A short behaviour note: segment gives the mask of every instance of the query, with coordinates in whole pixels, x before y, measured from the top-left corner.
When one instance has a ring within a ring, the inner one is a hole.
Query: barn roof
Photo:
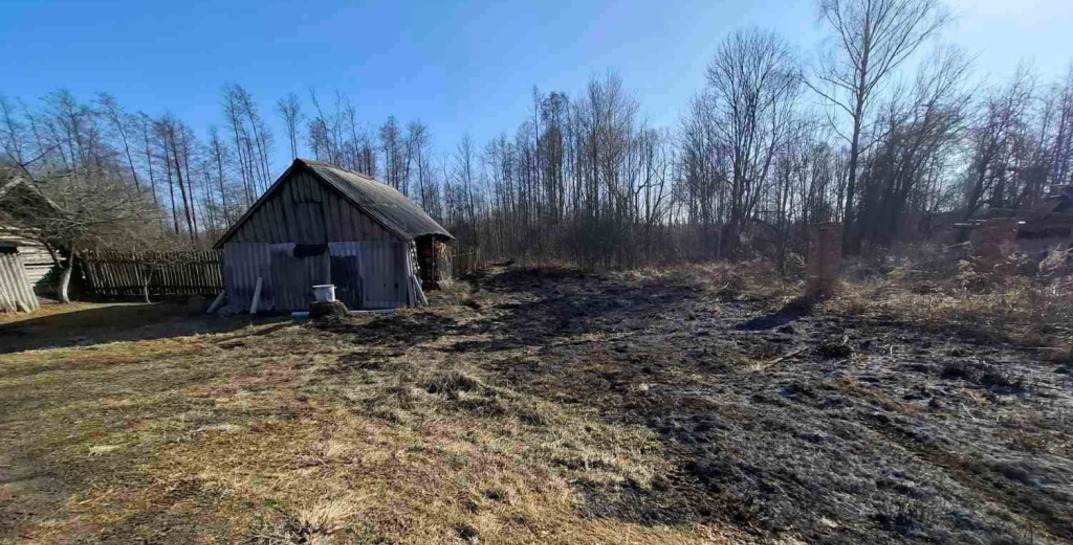
[[[283,181],[299,170],[307,171],[334,190],[382,226],[404,239],[409,240],[425,235],[433,235],[454,239],[452,235],[418,206],[397,190],[388,185],[358,173],[324,162],[298,158],[281,176],[220,239],[214,247],[220,248],[238,229],[268,198],[282,187]]]
[[[0,166],[0,215],[7,214],[14,215],[19,212],[35,214],[40,214],[43,210],[58,211],[59,207],[50,199],[42,193],[38,187],[28,181],[28,178],[15,168]],[[20,210],[13,210],[12,206],[20,208]]]
[[[10,191],[23,186],[37,190],[25,182],[25,179],[19,171],[12,167],[8,167],[0,166],[0,198],[2,198]]]

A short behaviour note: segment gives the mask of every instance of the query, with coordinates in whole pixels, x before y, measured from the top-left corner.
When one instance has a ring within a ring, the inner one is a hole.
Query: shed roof
[[[308,172],[337,192],[371,218],[403,239],[410,240],[423,235],[431,235],[454,239],[452,235],[422,209],[393,187],[361,174],[324,162],[298,158],[280,177],[220,239],[214,247],[221,247],[256,210],[273,194],[280,189],[287,178],[300,169]]]
[[[59,207],[50,199],[34,184],[29,181],[27,176],[15,168],[0,166],[0,216],[6,214],[13,217],[20,215],[40,215],[43,211],[59,212]]]
[[[36,188],[26,183],[25,177],[19,171],[12,167],[0,166],[0,198],[3,198],[6,194],[15,189],[21,187],[27,187],[36,192]]]

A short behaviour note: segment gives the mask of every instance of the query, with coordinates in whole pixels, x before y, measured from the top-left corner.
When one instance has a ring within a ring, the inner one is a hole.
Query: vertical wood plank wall
[[[409,243],[400,241],[373,240],[365,241],[330,242],[326,254],[299,259],[293,257],[294,243],[275,244],[256,242],[229,242],[224,245],[224,274],[230,312],[243,312],[249,308],[258,277],[263,279],[260,309],[283,311],[307,310],[312,298],[311,285],[323,282],[325,264],[330,262],[330,257],[352,256],[357,258],[360,281],[353,284],[362,286],[363,308],[397,308],[413,304],[408,295],[408,279],[406,265]]]
[[[43,244],[27,237],[26,231],[8,226],[0,225],[0,241],[13,242],[17,245],[21,260],[28,280],[32,286],[48,288],[45,286],[38,286],[39,282],[52,270],[54,264],[51,256]]]
[[[232,243],[251,242],[272,243],[322,244],[332,241],[390,241],[399,240],[397,236],[383,227],[308,173],[298,172],[290,177],[277,192],[265,201],[240,227],[227,242]]]
[[[38,301],[27,276],[21,259],[18,254],[0,254],[0,312],[9,312],[22,311],[31,312],[38,308]]]

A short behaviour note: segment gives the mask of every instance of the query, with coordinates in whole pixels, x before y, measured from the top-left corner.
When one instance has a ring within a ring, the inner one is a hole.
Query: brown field
[[[911,310],[897,311],[884,287],[860,287],[820,308],[782,304],[798,286],[741,279],[717,267],[593,275],[562,269],[502,269],[436,294],[433,307],[315,324],[269,319],[191,317],[180,305],[79,305],[0,324],[0,543],[399,543],[1068,543],[1073,537],[1073,364],[1049,351],[960,322],[955,306],[933,294],[902,294]]]

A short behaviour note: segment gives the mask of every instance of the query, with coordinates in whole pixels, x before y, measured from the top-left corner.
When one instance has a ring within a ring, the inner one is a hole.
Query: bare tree
[[[784,41],[768,31],[742,30],[725,39],[708,69],[706,86],[687,107],[675,132],[646,125],[639,103],[614,74],[593,78],[577,95],[533,89],[532,104],[514,128],[479,146],[468,137],[437,156],[427,125],[390,116],[378,127],[364,123],[348,96],[338,91],[328,100],[311,90],[305,99],[290,93],[273,105],[284,124],[292,156],[304,145],[314,157],[379,178],[410,196],[459,236],[459,249],[479,246],[485,257],[567,260],[590,267],[622,267],[650,261],[767,255],[782,261],[803,247],[802,224],[845,218],[850,248],[860,244],[880,246],[928,235],[931,222],[956,209],[967,218],[984,213],[1015,214],[1040,202],[1048,185],[1073,182],[1073,75],[1048,86],[1023,70],[1009,87],[986,91],[977,102],[963,88],[966,66],[955,54],[927,59],[915,80],[894,75],[947,20],[939,0],[819,0],[820,17],[832,30],[833,42],[808,83],[824,100],[826,120],[799,101],[800,67]],[[103,94],[86,103],[62,89],[33,102],[0,98],[0,163],[22,165],[40,180],[82,172],[148,193],[161,223],[148,228],[179,244],[200,244],[205,234],[230,224],[271,182],[272,136],[250,92],[236,84],[222,89],[222,125],[201,135],[173,115],[126,114],[116,98]]]
[[[773,33],[757,30],[737,32],[724,41],[708,70],[709,99],[713,104],[716,125],[715,132],[723,150],[730,156],[726,177],[730,183],[728,199],[729,213],[725,227],[723,253],[731,256],[737,251],[742,230],[761,197],[777,150],[786,140],[800,84],[799,74],[787,45]]]
[[[61,270],[56,291],[61,302],[70,303],[69,286],[75,260],[81,250],[120,239],[130,246],[147,235],[143,225],[152,223],[154,208],[143,196],[130,191],[122,180],[115,177],[111,169],[84,168],[50,175],[39,180],[26,182],[24,191],[8,191],[0,202],[0,222],[17,227],[46,246]]]
[[[406,186],[407,177],[406,166],[407,161],[404,138],[395,116],[390,116],[379,129],[379,140],[384,163],[384,175],[388,184],[406,194],[409,192]]]
[[[246,204],[252,203],[258,194],[265,190],[271,182],[271,169],[269,157],[269,150],[272,144],[272,135],[260,116],[251,94],[244,88],[238,85],[228,85],[223,92],[224,112],[233,138],[232,142],[244,189]]]
[[[180,232],[178,219],[180,208],[185,221],[187,235],[193,243],[198,240],[198,232],[195,195],[189,165],[191,156],[195,149],[192,131],[182,122],[169,114],[156,121],[155,128],[163,154],[171,198],[173,222],[176,234]],[[175,202],[174,186],[176,182],[180,195],[180,204]]]
[[[0,145],[8,159],[19,165],[26,165],[29,158],[24,155],[24,150],[27,145],[24,141],[25,124],[19,118],[14,105],[5,97],[0,94],[0,123],[2,123],[2,133],[0,133]]]
[[[114,97],[106,93],[101,93],[98,97],[98,102],[104,114],[110,123],[113,129],[120,137],[120,141],[122,145],[124,154],[135,189],[140,193],[142,191],[134,162],[128,137],[128,127],[130,123],[128,116],[124,113]]]
[[[811,88],[850,119],[849,133],[838,132],[849,144],[848,178],[844,198],[844,220],[847,243],[846,248],[852,250],[855,246],[854,231],[858,168],[861,153],[875,142],[861,142],[871,108],[894,71],[927,40],[937,34],[948,21],[948,15],[938,0],[819,0],[820,17],[833,33],[833,50],[816,72]]]
[[[1048,106],[1054,110],[1055,125],[1053,139],[1052,165],[1050,175],[1052,183],[1059,184],[1066,184],[1073,183],[1073,63],[1068,69],[1064,81],[1054,87],[1048,100]]]
[[[154,205],[159,206],[158,192],[153,166],[153,156],[151,150],[151,135],[153,131],[153,122],[151,118],[143,112],[139,112],[136,117],[138,128],[141,133],[142,139],[145,169],[148,173],[148,177],[150,185],[150,192]]]
[[[949,48],[939,52],[924,63],[916,78],[913,88],[892,97],[876,125],[881,132],[873,151],[863,156],[861,177],[859,235],[862,239],[880,246],[889,246],[898,238],[908,241],[921,233],[920,219],[930,212],[948,185],[942,172],[950,172],[945,163],[958,151],[970,98],[963,88],[969,64],[965,56],[955,49]]]
[[[298,96],[292,92],[277,102],[277,111],[284,123],[287,133],[291,156],[293,158],[298,157],[298,144],[299,140],[298,133],[300,127],[303,120],[303,115],[301,109],[301,105]]]
[[[209,170],[215,174],[216,181],[215,188],[219,193],[221,208],[220,216],[224,223],[228,225],[235,221],[241,212],[236,208],[233,197],[229,197],[234,191],[227,181],[226,168],[231,162],[230,153],[220,136],[216,126],[211,126],[210,131],[210,136],[207,150],[208,154],[207,159]]]

